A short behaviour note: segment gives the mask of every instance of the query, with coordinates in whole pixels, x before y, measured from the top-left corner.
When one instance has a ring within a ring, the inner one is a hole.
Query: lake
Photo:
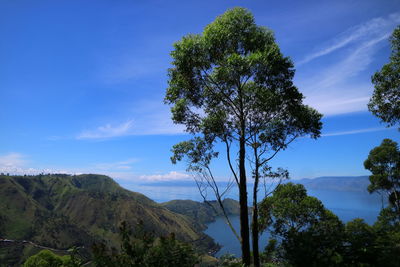
[[[307,190],[308,194],[316,197],[322,201],[325,207],[329,209],[339,217],[343,222],[347,222],[355,218],[363,218],[367,223],[372,224],[374,223],[382,207],[382,202],[380,196],[376,194],[371,195],[367,192],[332,191],[324,190]],[[241,256],[240,245],[236,238],[231,231],[223,218],[218,218],[215,222],[209,224],[205,233],[214,238],[215,242],[219,243],[222,247],[215,256],[220,256],[227,253],[233,254],[239,257]],[[239,216],[232,216],[230,219],[236,230],[239,232],[240,227]],[[260,238],[260,249],[262,249],[268,244],[268,236],[265,232]]]
[[[382,200],[379,194],[370,194],[366,191],[348,191],[326,190],[306,190],[309,195],[316,197],[322,201],[325,207],[329,209],[339,217],[343,222],[347,222],[355,218],[362,218],[368,223],[373,225],[382,207]],[[158,202],[163,202],[175,199],[189,199],[199,201],[203,201],[196,186],[169,186],[139,185],[122,185],[126,188],[141,193]],[[229,253],[239,256],[241,255],[239,243],[225,222],[223,218],[218,218],[215,222],[209,224],[205,233],[211,236],[218,243],[222,246],[221,250],[215,255],[218,256]],[[268,236],[265,234],[260,237],[260,248],[264,248],[268,241]],[[235,216],[231,218],[233,224],[239,233],[239,218]],[[238,200],[238,194],[235,189],[226,196]],[[249,201],[251,198],[251,194],[249,194]]]

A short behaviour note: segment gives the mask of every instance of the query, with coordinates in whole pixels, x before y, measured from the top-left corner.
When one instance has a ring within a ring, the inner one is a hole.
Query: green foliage
[[[298,137],[308,135],[315,139],[320,135],[322,115],[315,110],[303,104],[303,96],[294,85],[292,81],[295,72],[292,61],[283,55],[275,41],[272,30],[256,25],[252,14],[245,8],[234,8],[227,11],[206,27],[202,34],[189,34],[174,44],[172,68],[168,69],[169,75],[168,86],[164,102],[171,105],[172,119],[176,123],[185,125],[187,132],[193,134],[193,139],[173,145],[172,163],[185,159],[187,160],[187,169],[197,173],[206,180],[205,184],[216,187],[210,167],[212,159],[218,157],[220,151],[215,151],[215,144],[224,143],[230,168],[239,188],[241,239],[243,262],[249,266],[250,256],[247,194],[246,161],[248,155],[246,149],[255,149],[259,162],[257,168],[265,164],[277,152],[286,148],[289,143]],[[238,157],[231,161],[230,150],[231,146],[239,147]],[[218,189],[213,189],[218,195]],[[238,175],[235,170],[240,170]]]
[[[234,255],[230,254],[223,254],[219,259],[219,261],[218,266],[225,267],[242,267],[243,265],[241,262],[240,258],[236,258]]]
[[[376,223],[372,226],[368,225],[361,219],[354,219],[343,226],[342,222],[331,212],[325,209],[318,199],[308,196],[303,185],[288,183],[278,187],[272,196],[265,198],[260,205],[260,225],[263,230],[268,229],[278,239],[271,239],[261,256],[262,261],[268,263],[287,264],[297,266],[397,266],[400,261],[400,221],[393,204],[382,210]]]
[[[157,236],[162,236],[172,232],[176,233],[176,238],[192,243],[198,250],[203,252],[215,249],[217,246],[210,237],[201,232],[202,226],[197,222],[179,214],[172,212],[141,194],[129,191],[122,188],[109,177],[100,175],[54,175],[20,176],[0,176],[0,237],[19,241],[28,240],[40,245],[56,249],[64,249],[70,247],[81,247],[80,252],[86,260],[90,258],[90,248],[93,242],[104,242],[111,246],[118,247],[118,227],[121,221],[125,221],[134,226],[141,218],[145,223],[146,230],[153,231]],[[23,260],[37,252],[37,250],[31,250],[32,245],[28,243],[17,242],[0,250],[0,261],[9,264],[22,264]]]
[[[74,262],[71,258],[71,256],[59,256],[48,250],[42,250],[37,254],[32,256],[27,259],[23,266],[26,267],[75,267],[80,266],[79,263]]]
[[[376,235],[375,246],[378,252],[375,254],[378,267],[379,266],[398,266],[400,259],[400,222],[399,217],[393,206],[389,206],[381,211],[377,221],[373,227]]]
[[[107,248],[107,246],[103,244],[98,244],[93,247],[95,265],[101,267],[111,266],[120,267],[126,266],[155,267],[173,267],[175,266],[190,267],[194,266],[198,261],[198,257],[190,246],[175,239],[175,235],[171,234],[165,237],[156,238],[150,233],[144,230],[143,224],[139,224],[133,232],[129,230],[127,224],[123,223],[120,229],[120,233],[122,241],[121,250],[120,252],[114,249]]]
[[[381,144],[381,145],[371,150],[367,159],[364,163],[365,168],[371,171],[372,175],[369,177],[370,181],[370,185],[368,187],[368,191],[371,193],[377,191],[388,195],[389,202],[395,209],[400,219],[400,151],[397,143],[389,139],[384,139]]]
[[[184,124],[189,132],[202,135],[174,146],[172,161],[176,162],[186,156],[189,161],[189,169],[197,171],[210,163],[211,158],[219,156],[213,150],[213,142],[218,141],[227,141],[238,140],[239,136],[248,137],[256,133],[260,145],[268,145],[271,151],[284,148],[291,137],[309,134],[313,137],[319,136],[321,127],[320,114],[302,103],[303,96],[292,83],[294,72],[293,65],[290,59],[282,55],[270,30],[256,25],[253,16],[247,9],[235,8],[226,12],[206,27],[203,33],[198,35],[187,35],[174,44],[174,49],[171,53],[173,66],[169,71],[169,86],[166,93],[165,102],[173,105],[171,110],[174,122]]]
[[[274,261],[278,256],[278,241],[275,239],[269,239],[268,243],[263,252],[263,253],[260,254],[260,258],[261,262],[270,263]]]
[[[376,241],[377,235],[374,228],[366,223],[361,219],[354,219],[346,224],[345,231],[346,239],[346,243],[345,263],[349,266],[377,266],[377,261],[378,249],[376,246]]]
[[[341,254],[342,250],[344,226],[338,218],[331,212],[325,208],[319,200],[313,197],[307,196],[304,186],[299,184],[287,183],[278,187],[272,196],[265,198],[260,205],[260,226],[262,231],[270,228],[273,235],[278,237],[281,242],[277,248],[278,258],[295,266],[321,266],[325,265],[332,266],[340,265],[343,260]],[[266,256],[270,256],[273,252],[274,244],[270,244]]]
[[[400,74],[400,25],[394,31],[390,39],[392,51],[389,63],[383,66],[381,70],[375,73],[372,77],[372,82],[375,87],[375,89],[368,105],[369,110],[376,116],[378,117],[389,126],[395,125],[400,119]]]
[[[373,226],[368,225],[361,219],[354,219],[346,224],[344,249],[345,247],[344,258],[344,265],[347,266],[398,266],[400,259],[400,223],[396,214],[392,207],[389,207],[382,210],[377,220]]]
[[[216,201],[208,201],[208,203],[202,202],[198,202],[190,200],[173,200],[160,204],[173,212],[187,216],[195,221],[204,225],[204,229],[206,228],[206,224],[215,221],[215,218],[219,216],[223,216],[223,213],[220,207]],[[225,210],[228,215],[239,215],[239,202],[235,200],[227,198],[222,201]]]

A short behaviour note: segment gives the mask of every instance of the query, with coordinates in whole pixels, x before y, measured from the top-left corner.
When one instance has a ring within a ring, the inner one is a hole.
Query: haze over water
[[[370,194],[366,191],[350,191],[328,190],[314,190],[307,190],[308,195],[316,197],[323,202],[324,206],[330,210],[340,218],[345,223],[356,218],[362,218],[369,224],[373,224],[376,220],[382,207],[383,203],[379,194]],[[130,186],[130,189],[144,194],[157,202],[163,202],[175,199],[188,199],[198,201],[203,201],[196,186],[170,186],[139,185],[135,186]],[[214,240],[222,246],[221,250],[215,256],[220,256],[224,254],[229,253],[239,256],[241,255],[239,243],[225,222],[224,218],[218,218],[215,222],[209,224],[205,233],[214,238]],[[260,247],[264,248],[268,241],[268,237],[265,232],[260,239]],[[239,231],[239,218],[236,216],[232,216],[231,221]],[[238,195],[235,189],[226,196],[238,200]]]

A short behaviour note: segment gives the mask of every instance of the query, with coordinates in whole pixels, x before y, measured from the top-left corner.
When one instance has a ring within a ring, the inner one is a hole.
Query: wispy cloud
[[[309,94],[305,100],[305,103],[313,107],[326,116],[337,115],[366,110],[370,98],[369,94],[371,86],[369,85],[347,85],[345,86],[341,86],[340,90],[334,91],[335,90],[329,91],[327,90],[326,94]]]
[[[353,49],[347,56],[344,60],[340,61],[324,71],[324,74],[320,77],[319,81],[314,86],[320,88],[325,88],[333,86],[347,79],[356,75],[367,68],[373,59],[374,53],[376,51],[375,46],[382,41],[386,40],[390,35],[390,33],[385,33],[377,37],[364,42],[358,46]]]
[[[134,158],[130,158],[132,159],[129,159],[122,161],[107,163],[99,163],[94,165],[94,169],[97,170],[128,170],[132,169],[132,164],[137,163],[138,161],[138,159]]]
[[[23,158],[25,158],[25,156],[19,153],[10,153],[3,156],[0,156],[0,165],[5,166],[18,166],[22,165],[27,161]]]
[[[377,128],[369,128],[353,130],[336,132],[328,133],[320,135],[323,137],[337,136],[350,135],[364,133],[375,132],[388,130],[395,129],[393,128],[386,128],[381,127]]]
[[[103,139],[128,135],[133,128],[133,120],[128,120],[120,124],[107,124],[103,126],[97,127],[96,129],[92,130],[88,130],[84,131],[77,136],[77,139]]]
[[[400,13],[395,13],[383,18],[377,18],[360,25],[351,28],[328,42],[330,45],[324,47],[316,52],[310,54],[300,61],[300,65],[307,63],[317,58],[325,56],[331,53],[335,55],[336,62],[332,64],[319,66],[310,73],[302,72],[302,68],[299,68],[298,84],[306,96],[306,103],[316,108],[325,115],[333,115],[366,110],[369,99],[373,88],[369,80],[370,74],[362,74],[375,59],[375,55],[382,43],[388,39],[396,25],[400,23]]]
[[[359,41],[371,39],[376,39],[376,36],[385,36],[391,32],[395,26],[397,26],[400,21],[400,13],[394,13],[386,17],[375,18],[365,23],[351,28],[342,33],[338,36],[331,40],[325,45],[316,51],[310,54],[305,56],[305,58],[297,63],[298,66],[309,62],[315,59],[326,55],[331,53],[352,43]]]
[[[116,137],[139,135],[161,135],[184,134],[184,127],[181,125],[177,125],[172,122],[169,106],[163,105],[161,98],[159,101],[148,101],[141,103],[132,104],[135,108],[129,111],[128,111],[130,119],[120,123],[107,123],[104,125],[91,130],[84,130],[75,137],[78,139],[108,139]]]
[[[182,172],[174,171],[170,171],[170,172],[162,174],[142,175],[141,174],[138,178],[143,181],[151,182],[160,181],[176,181],[187,180],[191,180],[192,178],[189,174]]]

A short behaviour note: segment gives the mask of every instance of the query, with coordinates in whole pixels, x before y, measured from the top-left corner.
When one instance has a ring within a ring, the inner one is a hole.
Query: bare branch
[[[239,180],[235,171],[233,168],[231,161],[230,154],[230,144],[229,144],[227,139],[225,136],[224,140],[223,140],[226,145],[226,151],[228,163],[230,169],[232,173],[233,174],[237,185],[239,186]]]

